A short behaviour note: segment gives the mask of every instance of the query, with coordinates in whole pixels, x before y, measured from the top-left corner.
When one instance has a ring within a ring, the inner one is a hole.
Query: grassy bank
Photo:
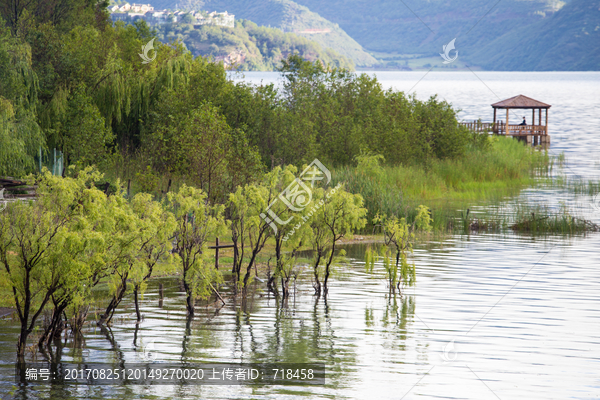
[[[494,138],[489,150],[471,149],[460,159],[435,159],[424,165],[409,165],[370,167],[341,167],[333,171],[333,186],[340,182],[345,182],[347,190],[354,193],[359,193],[364,197],[370,220],[377,212],[388,215],[406,215],[411,221],[416,206],[423,203],[432,210],[436,230],[448,229],[449,222],[458,216],[456,210],[469,207],[473,203],[496,201],[518,193],[521,189],[534,183],[535,178],[547,174],[552,165],[552,161],[546,152],[540,152],[509,138]]]

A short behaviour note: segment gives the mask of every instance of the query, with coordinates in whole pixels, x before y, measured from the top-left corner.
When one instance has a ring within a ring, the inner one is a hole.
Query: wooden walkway
[[[502,121],[497,121],[496,124],[478,121],[474,121],[472,122],[460,122],[459,124],[466,127],[473,132],[494,134],[515,137],[520,140],[524,141],[528,144],[538,145],[545,144],[550,144],[550,137],[547,132],[547,127],[542,125],[515,125],[509,124],[507,129],[506,123]]]
[[[29,186],[26,182],[20,181],[10,177],[0,177],[0,203],[2,203],[19,200],[25,200],[37,197],[35,192],[36,186]]]

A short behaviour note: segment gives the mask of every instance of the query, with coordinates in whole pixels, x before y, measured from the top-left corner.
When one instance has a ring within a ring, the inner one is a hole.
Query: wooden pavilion
[[[496,134],[515,137],[529,144],[550,144],[550,137],[548,133],[548,109],[552,106],[523,95],[519,95],[493,104],[493,123],[483,123],[479,122],[469,123],[463,123],[470,129],[476,131],[490,131]],[[532,110],[531,118],[531,122],[527,124],[510,124],[510,110]],[[506,121],[497,120],[497,110],[506,110]],[[542,122],[542,110],[545,110],[545,120]],[[536,122],[536,109],[538,112],[538,117]]]

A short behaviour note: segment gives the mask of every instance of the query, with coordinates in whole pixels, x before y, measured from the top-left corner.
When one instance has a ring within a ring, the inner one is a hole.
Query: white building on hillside
[[[149,11],[154,11],[154,7],[149,4],[136,4],[134,3],[131,7],[131,11],[138,13],[145,13]]]
[[[234,26],[234,15],[230,14],[226,11],[222,13],[218,13],[215,11],[209,13],[207,17],[203,17],[200,15],[197,16],[198,24],[203,25],[215,25],[228,27],[233,28]]]

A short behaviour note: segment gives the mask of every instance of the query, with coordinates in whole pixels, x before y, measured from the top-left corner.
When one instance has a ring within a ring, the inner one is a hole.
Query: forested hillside
[[[164,24],[158,27],[158,38],[164,42],[169,42],[177,39],[181,39],[194,56],[212,57],[215,61],[223,61],[227,67],[233,67],[240,70],[267,71],[276,70],[280,65],[282,59],[286,58],[291,54],[299,54],[302,58],[313,61],[319,60],[325,63],[354,70],[354,62],[328,48],[323,48],[316,42],[292,33],[285,33],[278,29],[259,26],[249,20],[236,21],[234,28],[210,25],[206,25],[194,27],[190,24],[181,23],[171,24]]]
[[[185,5],[192,8],[204,8],[226,10],[260,25],[277,27],[287,31],[318,30],[304,35],[352,59],[358,67],[427,68],[432,65],[442,67],[442,61],[438,55],[444,45],[456,37],[456,47],[460,55],[458,64],[466,64],[492,70],[598,70],[598,61],[600,20],[597,0],[504,0],[499,2],[479,0],[441,0],[396,2],[389,0],[334,0],[325,2],[317,0],[259,0],[251,2],[235,0],[158,0],[161,6]],[[381,61],[377,62],[370,54],[367,58],[363,48]],[[322,33],[329,28],[332,33]]]
[[[378,63],[376,59],[362,48],[358,43],[336,24],[318,15],[307,8],[289,0],[262,0],[256,1],[234,0],[156,0],[152,3],[157,7],[178,8],[227,11],[236,15],[236,19],[246,19],[263,26],[278,28],[286,32],[292,32],[305,37],[318,43],[324,48],[333,50],[351,60],[358,66],[368,66]]]

